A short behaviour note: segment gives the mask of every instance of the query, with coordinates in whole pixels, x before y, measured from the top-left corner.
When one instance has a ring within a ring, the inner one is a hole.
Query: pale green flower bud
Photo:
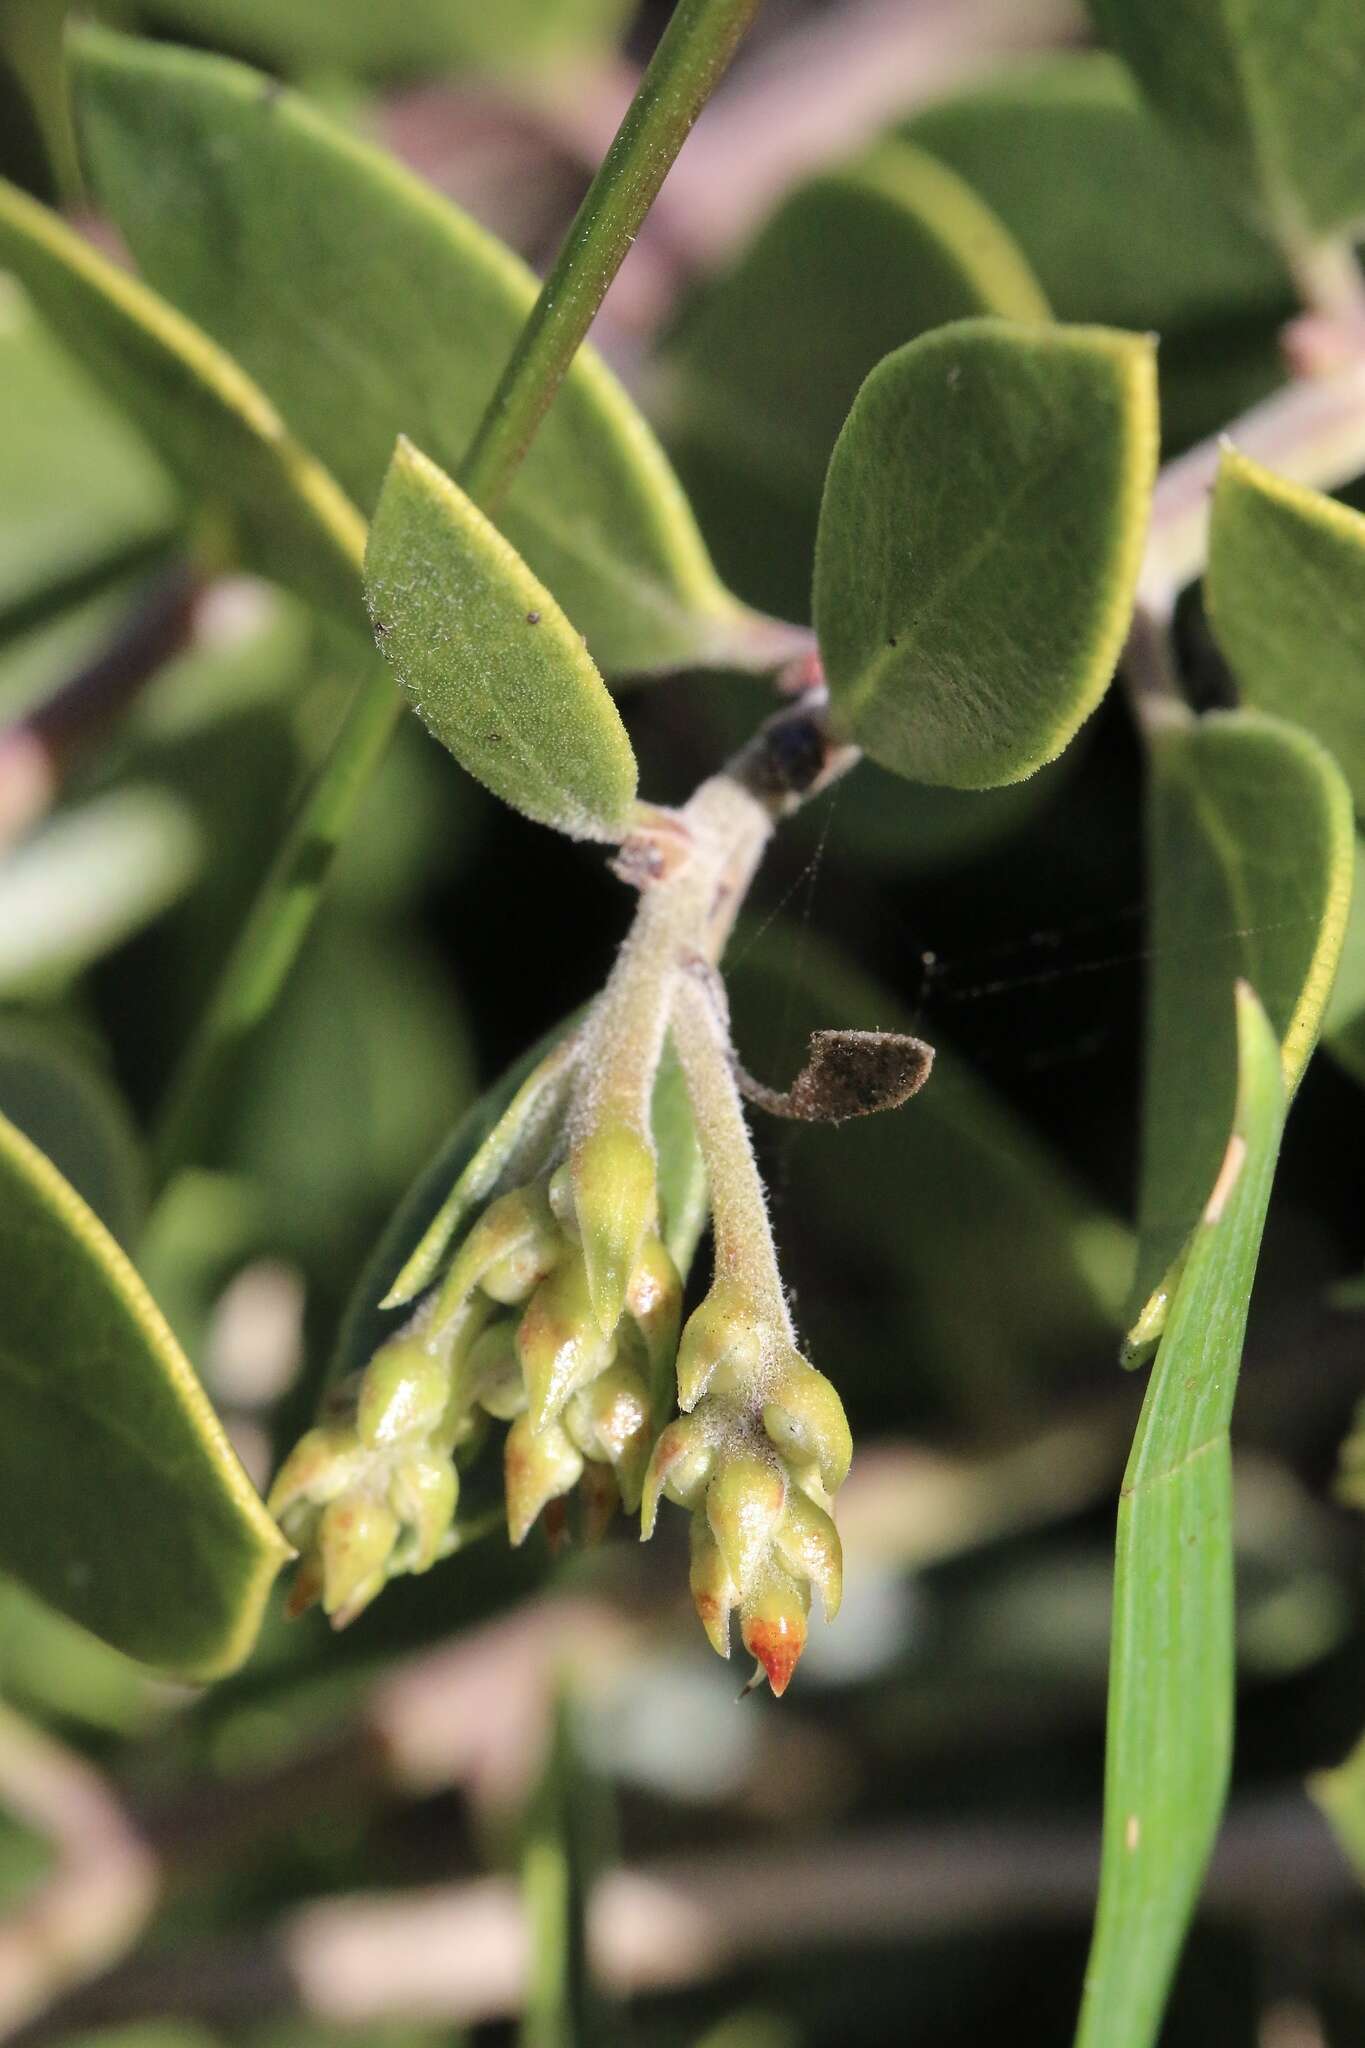
[[[577,1144],[570,1159],[576,1217],[593,1312],[602,1333],[610,1335],[619,1320],[646,1235],[654,1228],[657,1214],[656,1165],[652,1146],[643,1134],[620,1120],[604,1123]]]
[[[523,1300],[544,1273],[548,1273],[564,1248],[564,1238],[550,1210],[544,1185],[538,1183],[509,1191],[491,1201],[462,1242],[441,1285],[433,1315],[434,1328],[442,1329],[476,1287],[483,1287],[497,1300]],[[495,1285],[486,1289],[490,1277]]]
[[[712,1646],[720,1656],[728,1658],[730,1653],[730,1616],[739,1596],[704,1514],[693,1515],[690,1527],[691,1553],[689,1584],[697,1614]]]
[[[788,1487],[785,1510],[774,1536],[774,1551],[797,1580],[813,1585],[819,1591],[826,1621],[834,1620],[842,1599],[842,1546],[833,1518],[797,1484]]]
[[[535,1431],[528,1415],[522,1415],[512,1424],[505,1441],[504,1462],[509,1538],[514,1547],[521,1544],[548,1502],[570,1491],[583,1472],[583,1457],[557,1422]]]
[[[442,1554],[453,1523],[458,1498],[459,1484],[457,1470],[449,1458],[413,1457],[395,1468],[389,1491],[389,1504],[403,1526],[403,1540],[391,1563],[390,1575],[398,1571],[421,1573],[430,1568]]]
[[[303,1436],[278,1471],[268,1497],[267,1508],[293,1540],[298,1540],[302,1522],[351,1487],[366,1461],[352,1422],[339,1419],[317,1425]]]
[[[632,1512],[640,1505],[642,1485],[651,1450],[651,1408],[648,1389],[640,1371],[627,1361],[618,1361],[572,1397],[564,1412],[564,1426],[573,1443],[591,1460],[603,1461],[613,1468],[625,1507]]]
[[[720,1281],[714,1286],[687,1322],[678,1351],[677,1370],[679,1405],[687,1413],[710,1388],[719,1370],[725,1367],[726,1393],[741,1390],[758,1370],[763,1352],[762,1332],[746,1292]]]
[[[399,1534],[399,1520],[388,1503],[365,1495],[343,1497],[324,1508],[317,1533],[322,1573],[322,1603],[335,1628],[345,1627],[375,1598],[387,1579],[389,1561]]]
[[[741,1634],[745,1647],[763,1668],[774,1696],[782,1696],[806,1644],[809,1587],[778,1568],[772,1568],[744,1599],[741,1608]]]
[[[717,1446],[715,1434],[699,1416],[678,1418],[663,1430],[655,1445],[645,1477],[641,1501],[642,1537],[647,1540],[653,1533],[660,1497],[665,1495],[682,1507],[694,1508],[700,1505],[716,1462]]]
[[[610,1333],[604,1337],[593,1309],[584,1257],[577,1252],[566,1258],[535,1291],[522,1317],[517,1334],[517,1346],[527,1391],[531,1428],[542,1430],[559,1415],[570,1396],[597,1376],[611,1360],[613,1347]]]
[[[469,1351],[462,1372],[462,1386],[468,1397],[496,1419],[510,1421],[526,1410],[527,1402],[526,1389],[517,1347],[517,1323],[511,1318],[501,1318],[483,1331]]]
[[[662,1240],[652,1233],[644,1239],[626,1294],[626,1310],[643,1340],[648,1382],[655,1407],[665,1409],[670,1395],[683,1296],[683,1284],[675,1264]]]
[[[772,1450],[754,1448],[722,1452],[706,1491],[705,1506],[707,1519],[729,1573],[743,1596],[749,1591],[768,1561],[773,1539],[786,1502],[787,1477]]]
[[[825,1490],[832,1496],[847,1475],[852,1455],[851,1431],[840,1399],[832,1384],[793,1350],[781,1371],[766,1388],[762,1413],[764,1428],[784,1460],[794,1464],[817,1464]]]
[[[435,1355],[420,1335],[403,1333],[386,1342],[374,1355],[361,1377],[356,1423],[360,1440],[370,1448],[388,1449],[405,1442],[419,1442],[430,1437],[442,1422],[451,1394],[451,1373],[449,1359]]]

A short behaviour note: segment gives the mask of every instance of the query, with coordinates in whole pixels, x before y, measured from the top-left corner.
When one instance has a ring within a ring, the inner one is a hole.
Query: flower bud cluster
[[[676,1350],[683,1284],[658,1231],[654,1157],[644,1138],[624,1124],[605,1125],[552,1168],[488,1201],[406,1328],[383,1345],[285,1461],[269,1503],[302,1558],[291,1604],[296,1612],[317,1598],[338,1628],[356,1617],[394,1575],[425,1571],[452,1547],[459,1482],[457,1455],[482,1435],[488,1416],[509,1423],[504,1455],[509,1534],[520,1544],[548,1503],[572,1489],[589,1465],[600,1469],[591,1511],[603,1520],[617,1494],[631,1512],[636,1509]]]
[[[642,1533],[651,1534],[661,1495],[692,1511],[690,1581],[694,1604],[714,1649],[728,1657],[731,1615],[738,1610],[742,1639],[778,1696],[784,1691],[804,1647],[812,1592],[818,1589],[827,1620],[836,1614],[842,1593],[842,1551],[829,1508],[850,1464],[852,1446],[847,1420],[835,1388],[795,1350],[786,1322],[773,1319],[739,1286],[721,1279],[688,1321],[678,1355],[679,1401],[684,1412],[658,1437],[643,1488]]]

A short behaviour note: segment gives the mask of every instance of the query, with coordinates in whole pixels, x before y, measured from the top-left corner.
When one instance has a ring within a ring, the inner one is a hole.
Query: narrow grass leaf
[[[1200,1219],[1149,1384],[1123,1484],[1118,1513],[1107,1732],[1103,1848],[1099,1899],[1076,2048],[1148,2048],[1156,2041],[1165,1999],[1217,1832],[1230,1772],[1234,1694],[1232,1491],[1229,1431],[1249,1299],[1286,1107],[1278,1036],[1248,985],[1239,982],[1234,1002],[1239,1084],[1230,1137]]]
[[[1100,328],[1030,327],[981,318],[945,325],[890,355],[865,381],[836,445],[824,492],[815,570],[815,618],[837,724],[876,760],[912,780],[976,789],[1021,780],[1060,753],[1105,692],[1126,633],[1145,534],[1157,446],[1155,373],[1150,341]]]

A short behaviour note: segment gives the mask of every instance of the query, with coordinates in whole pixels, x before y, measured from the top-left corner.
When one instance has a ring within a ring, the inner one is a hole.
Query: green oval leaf
[[[0,266],[13,271],[50,325],[111,395],[125,408],[176,475],[196,497],[226,501],[239,523],[245,549],[254,566],[330,608],[355,609],[364,525],[329,474],[285,430],[272,405],[232,361],[172,308],[103,257],[48,210],[0,179]]]
[[[1272,246],[1243,223],[1218,192],[1192,177],[1185,154],[1139,97],[1125,68],[1105,52],[1071,52],[1010,68],[959,95],[917,112],[899,132],[953,168],[997,214],[1030,262],[1058,317],[1168,332],[1250,313],[1284,317],[1292,307],[1290,280]]]
[[[1144,539],[1157,444],[1154,365],[1149,341],[1099,328],[1019,328],[993,319],[941,327],[888,357],[866,380],[835,447],[822,505],[815,577],[815,618],[836,721],[873,759],[913,780],[977,789],[1020,780],[1060,753],[1107,688],[1126,633]]]
[[[1255,208],[1287,242],[1330,233],[1365,221],[1365,118],[1362,114],[1362,82],[1365,78],[1365,11],[1356,0],[1185,0],[1174,9],[1167,0],[1090,0],[1099,26],[1133,70],[1158,112],[1213,165],[1238,203]]]
[[[1233,1110],[1237,1072],[1231,991],[1239,977],[1253,981],[1281,1044],[1285,1089],[1292,1096],[1318,1036],[1343,944],[1351,895],[1355,839],[1349,793],[1335,764],[1314,739],[1291,725],[1254,712],[1232,712],[1158,729],[1152,736],[1148,839],[1151,898],[1151,948],[1137,1269],[1132,1306],[1144,1310],[1133,1339],[1141,1346],[1159,1334],[1171,1288],[1170,1269],[1185,1247],[1217,1172]]]
[[[150,279],[205,326],[270,392],[301,439],[320,454],[367,513],[374,505],[398,434],[406,434],[455,474],[536,295],[536,279],[511,252],[389,158],[362,144],[273,80],[221,59],[88,30],[73,46],[82,135],[96,185]],[[740,607],[717,580],[680,488],[646,423],[597,355],[581,349],[499,515],[499,525],[576,621],[605,668],[641,671],[701,663],[759,667],[771,662],[774,628]]]
[[[1354,880],[1340,960],[1323,1024],[1323,1047],[1338,1064],[1365,1086],[1365,840],[1357,833],[1354,850]]]
[[[524,815],[578,838],[615,840],[625,831],[635,797],[637,766],[622,720],[580,636],[505,538],[438,466],[405,439],[399,441],[375,514],[366,560],[366,595],[378,641],[426,726],[466,770]]]
[[[681,323],[666,360],[669,443],[714,516],[709,529],[723,534],[749,581],[771,575],[774,528],[804,577],[813,550],[821,490],[834,441],[865,376],[886,353],[944,321],[983,313],[1036,321],[1048,317],[1048,306],[1023,257],[995,215],[956,175],[919,150],[894,141],[846,167],[825,173],[798,188],[779,206],[729,272],[703,289]]]
[[[241,1468],[188,1362],[124,1254],[68,1182],[22,1133],[0,1116],[0,1284],[6,1307],[0,1342],[0,1564],[66,1614],[129,1655],[190,1677],[207,1678],[237,1666],[251,1649],[268,1589],[289,1551]]]
[[[1319,493],[1284,480],[1230,448],[1222,457],[1214,495],[1205,593],[1215,634],[1234,671],[1241,694],[1256,707],[1294,719],[1326,744],[1347,777],[1359,812],[1365,813],[1365,516]]]
[[[1250,987],[1241,983],[1234,1006],[1224,988],[1236,1081],[1235,1109],[1221,1145],[1214,1177],[1204,1187],[1197,1229],[1148,1387],[1120,1496],[1116,1549],[1100,1897],[1075,2048],[1148,2048],[1156,2040],[1168,1989],[1222,1814],[1230,1768],[1234,1693],[1232,1488],[1228,1437],[1250,1295],[1285,1113],[1282,1063],[1276,1034]]]

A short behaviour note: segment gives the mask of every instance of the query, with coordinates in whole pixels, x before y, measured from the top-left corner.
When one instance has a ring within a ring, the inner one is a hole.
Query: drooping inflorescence
[[[742,1109],[716,959],[750,868],[771,827],[771,803],[718,778],[681,813],[688,851],[677,859],[678,821],[671,821],[668,877],[651,887],[646,861],[631,872],[643,891],[635,926],[600,999],[533,1070],[467,1163],[380,1305],[413,1312],[331,1400],[279,1472],[270,1503],[301,1557],[291,1606],[320,1602],[337,1627],[355,1618],[395,1575],[424,1571],[454,1547],[460,1471],[494,1421],[508,1424],[503,1450],[508,1536],[520,1544],[550,1503],[580,1487],[587,1530],[600,1529],[619,1500],[651,1535],[664,1497],[692,1512],[691,1594],[712,1646],[729,1655],[731,1616],[775,1693],[782,1693],[803,1650],[813,1592],[831,1619],[840,1604],[843,1559],[831,1509],[852,1457],[848,1424],[834,1386],[801,1356],[778,1272],[763,1190]],[[679,1335],[685,1275],[699,1219],[670,1234],[651,1113],[668,1045],[676,1049],[704,1172],[716,1252],[712,1286]]]

